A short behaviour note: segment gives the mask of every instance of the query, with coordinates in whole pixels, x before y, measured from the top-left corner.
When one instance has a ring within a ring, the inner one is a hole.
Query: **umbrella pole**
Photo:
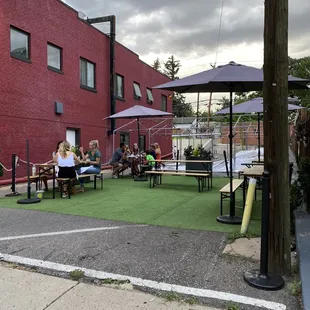
[[[260,163],[260,113],[258,113],[258,160]]]
[[[242,218],[237,216],[235,216],[235,196],[233,190],[233,153],[233,114],[232,116],[233,108],[232,109],[233,101],[233,88],[231,85],[230,90],[230,104],[229,108],[230,114],[229,134],[230,150],[230,163],[229,161],[230,167],[229,175],[230,185],[230,213],[231,214],[227,215],[218,216],[217,219],[218,222],[229,224],[241,224],[242,220]]]
[[[141,151],[140,134],[140,128],[139,117],[137,117],[137,125],[138,137],[138,141],[139,157],[139,176],[135,177],[134,180],[135,181],[147,181],[147,178],[143,177],[141,170],[141,166],[142,158]]]

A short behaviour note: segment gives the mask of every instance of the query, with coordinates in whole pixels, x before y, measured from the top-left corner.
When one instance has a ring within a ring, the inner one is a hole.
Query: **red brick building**
[[[0,0],[0,35],[1,39],[0,50],[1,81],[0,86],[0,125],[1,149],[0,160],[6,167],[10,166],[12,152],[16,153],[20,158],[25,159],[25,152],[26,137],[30,140],[30,161],[35,162],[43,162],[49,160],[58,140],[69,139],[72,144],[83,145],[86,149],[90,140],[98,138],[104,162],[108,160],[112,152],[111,122],[103,119],[111,114],[110,78],[110,38],[85,21],[78,17],[78,12],[58,0],[9,0]],[[168,78],[140,60],[138,55],[116,42],[115,47],[115,111],[118,112],[137,104],[172,112],[172,103],[169,97],[170,92],[150,89],[154,86],[167,82]],[[137,124],[133,123],[131,127],[125,128],[121,138],[132,144],[138,140],[136,130],[126,132],[127,128],[135,129]],[[164,154],[171,151],[171,139],[157,137]],[[120,126],[130,120],[116,120],[116,128]],[[25,175],[25,171],[21,166],[18,170],[18,176]],[[119,132],[115,138],[115,144],[119,144],[120,138]],[[149,138],[145,137],[145,147],[148,147]],[[153,126],[155,122],[150,120],[148,126]],[[3,177],[9,177],[8,173]]]

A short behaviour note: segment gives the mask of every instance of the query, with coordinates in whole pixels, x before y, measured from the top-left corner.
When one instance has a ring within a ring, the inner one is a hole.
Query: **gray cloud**
[[[195,51],[198,57],[215,52],[217,43],[221,1],[191,0],[155,0],[103,0],[66,0],[65,2],[77,10],[83,11],[87,16],[91,17],[114,14],[117,18],[117,40],[142,56],[152,52],[156,54],[162,53],[173,54],[183,58]],[[228,47],[244,43],[250,44],[263,42],[264,6],[263,1],[257,0],[224,0],[224,5],[220,43],[220,47]],[[295,0],[290,2],[289,35],[292,53],[310,51],[309,17],[310,11],[310,0]],[[102,26],[101,29],[108,30],[107,26]]]

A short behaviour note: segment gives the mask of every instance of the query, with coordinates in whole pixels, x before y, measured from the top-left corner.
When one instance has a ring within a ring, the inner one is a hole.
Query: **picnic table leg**
[[[95,174],[94,179],[94,189],[96,189],[97,183],[96,185],[97,177]]]
[[[55,199],[55,186],[56,188],[55,182],[56,174],[55,169],[55,165],[53,165],[53,199]]]
[[[224,214],[223,213],[223,193],[221,193],[220,208],[220,215]]]
[[[67,189],[69,199],[71,199],[71,194],[72,184],[71,186],[72,183],[70,178],[69,181],[66,182],[68,182]]]
[[[149,188],[152,188],[151,184],[152,182],[152,176],[150,176],[149,179]]]

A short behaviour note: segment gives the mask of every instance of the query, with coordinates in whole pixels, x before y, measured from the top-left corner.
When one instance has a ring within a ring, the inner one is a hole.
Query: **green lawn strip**
[[[104,179],[104,189],[93,190],[93,183],[87,183],[85,192],[74,195],[69,199],[60,199],[60,193],[56,192],[56,200],[46,198],[52,196],[52,191],[47,192],[44,199],[39,204],[19,205],[16,201],[27,196],[0,198],[0,207],[6,208],[25,209],[83,216],[102,219],[135,223],[184,228],[224,232],[236,232],[240,231],[240,225],[227,225],[216,222],[216,218],[219,214],[220,198],[219,189],[230,181],[226,178],[213,178],[213,190],[199,193],[196,180],[192,177],[174,176],[164,176],[162,185],[149,189],[149,182],[134,182],[131,178],[109,179]],[[252,219],[249,232],[260,233],[260,217],[261,203],[259,194],[258,201],[253,204]],[[242,215],[242,190],[236,192],[236,215]],[[229,199],[225,199],[224,204],[224,214],[229,214]]]

